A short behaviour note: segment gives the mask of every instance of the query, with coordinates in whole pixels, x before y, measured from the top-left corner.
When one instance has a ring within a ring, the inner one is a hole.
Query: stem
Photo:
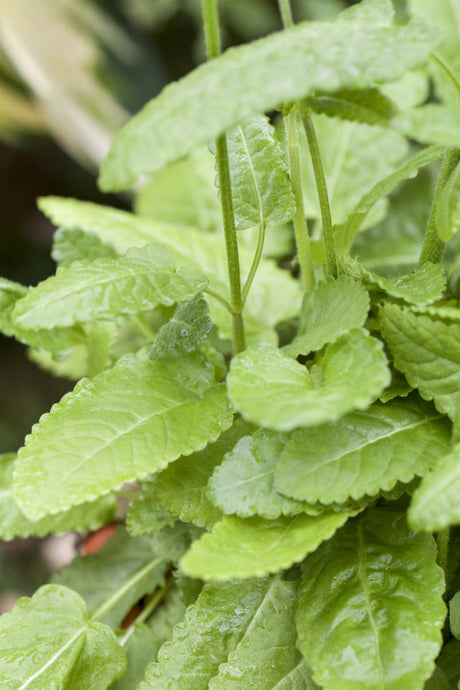
[[[131,319],[133,323],[140,332],[143,335],[149,340],[155,339],[155,334],[145,322],[143,318],[139,315],[132,315]]]
[[[216,160],[226,247],[230,289],[230,303],[232,310],[233,334],[233,342],[235,353],[242,351],[245,347],[245,339],[243,318],[242,314],[243,304],[242,296],[238,247],[234,215],[226,136],[223,134],[216,139]],[[221,50],[218,15],[217,0],[202,0],[202,10],[208,60],[217,57]]]
[[[207,286],[204,290],[205,293],[211,296],[218,301],[228,310],[230,314],[234,315],[234,311],[230,303],[222,296],[218,293],[212,289],[208,287]]]
[[[171,578],[165,585],[165,586],[152,595],[152,596],[145,607],[129,627],[125,634],[118,639],[121,646],[124,646],[134,631],[134,623],[141,623],[147,620],[164,597],[170,590],[174,583]]]
[[[436,539],[438,548],[437,561],[438,565],[444,570],[445,574],[447,574],[448,557],[448,550],[450,534],[450,529],[447,527],[437,532],[437,537]]]
[[[455,168],[460,158],[460,151],[456,149],[447,149],[445,153],[441,167],[438,181],[435,192],[428,222],[424,241],[419,261],[419,267],[427,262],[436,263],[440,263],[444,250],[445,244],[439,237],[437,233],[435,219],[441,193],[449,177]]]
[[[294,24],[291,6],[290,4],[290,0],[278,0],[279,8],[284,28],[291,28]]]
[[[304,123],[310,151],[317,189],[320,207],[323,229],[323,235],[325,247],[326,263],[327,274],[337,278],[337,259],[329,198],[328,193],[326,180],[316,133],[311,115],[308,112],[304,117]]]
[[[243,305],[245,302],[248,294],[256,273],[261,260],[263,249],[265,237],[265,224],[263,220],[260,221],[259,228],[257,246],[252,264],[248,275],[242,292]]]
[[[452,71],[449,66],[443,58],[438,54],[433,52],[429,55],[433,60],[444,73],[447,77],[451,83],[455,90],[457,94],[457,98],[460,98],[460,84]]]

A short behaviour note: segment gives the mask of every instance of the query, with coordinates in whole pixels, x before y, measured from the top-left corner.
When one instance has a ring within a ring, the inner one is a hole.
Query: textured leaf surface
[[[94,530],[110,521],[116,509],[116,499],[112,496],[103,497],[92,503],[86,503],[71,509],[67,512],[44,518],[36,522],[31,522],[19,510],[14,500],[12,485],[12,477],[15,459],[15,454],[0,455],[0,538],[8,542],[15,537],[25,538],[31,536],[42,537],[48,534],[58,534],[71,530],[79,532],[85,529]]]
[[[188,153],[197,145],[215,137],[255,114],[275,108],[284,102],[294,101],[317,89],[332,91],[342,88],[361,88],[397,78],[410,68],[425,61],[429,51],[429,36],[425,28],[416,24],[390,27],[391,11],[388,4],[366,2],[333,20],[319,23],[306,23],[249,44],[228,50],[222,56],[202,65],[180,81],[170,85],[125,126],[114,139],[110,153],[102,166],[100,184],[105,191],[130,188],[141,174],[150,174]]]
[[[330,117],[338,117],[342,119],[356,121],[373,125],[384,125],[396,112],[396,107],[390,98],[375,88],[351,90],[346,89],[331,93],[322,93],[307,97],[302,102],[316,113],[322,113]]]
[[[208,496],[226,514],[235,514],[241,517],[250,517],[256,515],[268,519],[274,519],[284,515],[294,515],[304,511],[305,507],[301,502],[290,499],[276,491],[274,484],[275,467],[289,437],[278,433],[260,429],[252,436],[246,436],[239,441],[233,450],[226,455],[221,465],[216,467],[208,485]],[[313,509],[313,515],[321,511],[310,506],[309,514]]]
[[[441,191],[438,203],[435,210],[435,216],[436,228],[439,236],[444,242],[448,242],[460,229],[460,166],[457,166],[448,179]]]
[[[393,356],[395,366],[403,372],[411,386],[417,387],[423,399],[433,400],[438,410],[448,414],[453,418],[457,405],[458,391],[460,387],[460,325],[456,324],[445,325],[441,320],[435,320],[423,315],[418,315],[393,305],[386,305],[381,311],[382,334]]]
[[[348,257],[341,257],[341,267],[349,275],[357,280],[363,281],[366,285],[378,288],[392,296],[400,298],[411,304],[427,304],[441,298],[446,288],[446,279],[443,266],[439,264],[426,263],[413,273],[403,275],[392,278],[386,278],[367,270],[355,260]]]
[[[85,601],[89,614],[93,613],[99,606],[139,571],[150,564],[150,568],[144,575],[101,620],[105,623],[114,627],[120,627],[123,618],[133,605],[143,596],[163,584],[168,562],[156,553],[153,540],[146,537],[138,538],[130,538],[124,529],[118,528],[117,533],[97,553],[77,557],[53,576],[53,583],[71,588],[79,593]]]
[[[430,532],[439,530],[452,525],[460,524],[460,507],[458,499],[460,488],[460,446],[456,445],[450,453],[441,459],[439,463],[434,466],[433,471],[426,475],[414,494],[408,514],[409,523],[413,529],[424,530]]]
[[[135,622],[119,637],[119,641],[125,652],[127,657],[127,669],[124,675],[111,686],[110,690],[134,690],[143,679],[146,667],[155,657],[160,646],[154,633],[147,625],[143,623]]]
[[[86,232],[79,228],[70,228],[62,227],[57,229],[53,237],[52,258],[60,265],[67,265],[77,260],[88,260],[92,261],[104,257],[116,258],[119,255],[113,246],[104,242],[95,234]]]
[[[323,545],[305,561],[301,583],[297,623],[300,648],[314,672],[314,679],[327,690],[419,690],[434,668],[434,660],[442,643],[441,629],[445,615],[445,606],[442,599],[445,575],[436,564],[436,549],[432,536],[412,533],[408,528],[404,514],[374,508],[348,523],[333,539]]]
[[[299,500],[325,503],[342,502],[350,497],[356,500],[367,494],[371,496],[382,490],[391,490],[398,481],[407,483],[415,476],[422,476],[449,450],[451,429],[448,421],[431,407],[413,398],[401,400],[396,399],[386,404],[376,403],[364,411],[353,412],[335,423],[296,431],[288,441],[281,455],[275,474],[275,485],[278,490]]]
[[[295,213],[295,203],[288,174],[288,170],[280,144],[274,137],[274,129],[265,116],[258,116],[234,130],[228,137],[228,150],[236,228],[240,230],[258,225],[281,224],[287,222]]]
[[[323,540],[329,539],[336,530],[344,524],[351,514],[325,512],[315,517],[304,514],[300,514],[293,517],[281,517],[276,520],[270,521],[257,517],[245,519],[226,516],[214,526],[212,533],[204,534],[199,540],[195,541],[180,562],[180,566],[186,574],[204,579],[221,580],[243,577],[258,577],[284,569],[301,560],[309,553],[315,550]]]
[[[326,344],[334,341],[354,327],[362,326],[366,320],[369,309],[369,297],[363,286],[347,276],[342,275],[335,279],[330,278],[321,282],[311,291],[305,294],[302,305],[298,335],[291,344],[284,348],[285,352],[291,356],[296,357],[300,354],[306,354],[320,349]]]
[[[121,314],[133,314],[153,308],[159,304],[169,305],[189,300],[206,285],[206,276],[193,269],[181,269],[176,272],[172,253],[160,245],[151,244],[141,249],[134,248],[118,259],[102,258],[89,262],[85,261],[58,268],[56,275],[29,290],[26,296],[16,304],[13,317],[21,327],[36,329],[47,323],[48,328],[69,326],[75,323],[107,318],[111,319]]]
[[[153,494],[153,485],[155,482],[155,476],[152,478],[147,478],[142,484],[142,489],[130,504],[126,517],[126,526],[130,534],[135,537],[147,534],[152,534],[167,525],[173,525],[176,521],[176,517],[172,515],[169,511],[160,506]]]
[[[265,427],[283,431],[302,426],[310,426],[337,419],[352,410],[366,408],[391,380],[381,344],[362,329],[353,329],[328,347],[322,360],[320,373],[316,370],[314,376],[302,365],[275,349],[258,347],[249,348],[234,358],[228,378],[229,394],[236,408],[246,418]],[[352,390],[349,385],[351,379],[354,383]]]
[[[237,688],[257,688],[261,690],[316,690],[316,686],[311,680],[310,674],[295,645],[294,613],[296,602],[296,583],[265,578],[261,580],[253,580],[218,584],[210,583],[205,585],[195,604],[188,607],[183,621],[175,627],[171,640],[160,649],[157,662],[148,667],[145,680],[138,690],[162,690],[169,687],[179,690],[197,690]]]
[[[160,328],[149,351],[149,355],[152,359],[159,358],[173,359],[196,350],[200,342],[206,338],[212,326],[212,322],[209,316],[209,308],[207,302],[201,295],[197,295],[190,301],[178,307],[174,315],[169,322]]]
[[[209,287],[224,296],[228,296],[227,263],[224,238],[169,224],[153,222],[123,211],[74,200],[50,197],[41,199],[39,203],[40,209],[58,225],[78,225],[98,234],[104,241],[112,242],[119,252],[123,252],[133,246],[143,246],[150,242],[157,242],[171,249],[178,266],[194,266],[209,278]],[[251,288],[251,299],[247,301],[244,313],[248,342],[266,343],[273,344],[278,339],[273,329],[278,322],[297,314],[301,297],[299,285],[288,273],[277,268],[273,262],[263,259]],[[227,310],[213,299],[210,305],[212,318],[225,337],[232,337],[231,321]],[[240,248],[241,273],[243,277],[249,272],[253,259],[253,252]]]
[[[20,599],[9,614],[4,614],[0,619],[0,681],[4,688],[18,689],[27,687],[33,690],[42,690],[43,688],[73,690],[84,687],[105,689],[124,672],[126,664],[125,655],[118,643],[112,630],[103,624],[91,621],[80,596],[67,588],[54,585],[46,585],[38,590],[33,597]]]
[[[190,355],[178,361],[157,360],[152,363],[142,354],[124,356],[113,369],[103,372],[90,381],[84,380],[34,426],[18,456],[14,482],[15,497],[22,511],[34,519],[63,510],[118,488],[125,482],[144,478],[147,474],[163,468],[174,459],[201,449],[209,442],[214,440],[232,423],[232,413],[223,384],[212,385],[214,373],[211,365],[199,355]]]

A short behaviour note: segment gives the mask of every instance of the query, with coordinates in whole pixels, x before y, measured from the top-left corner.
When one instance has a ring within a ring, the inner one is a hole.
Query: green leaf
[[[409,303],[423,305],[440,299],[444,293],[446,286],[446,279],[443,266],[439,264],[426,263],[419,267],[415,272],[391,278],[386,278],[365,269],[357,260],[344,256],[339,259],[341,269],[354,279],[364,282],[366,286],[377,288],[394,297],[400,298]]]
[[[18,283],[1,278],[0,281],[0,331],[6,335],[13,335],[14,331],[11,321],[11,314],[17,301],[22,298],[27,294],[27,288]]]
[[[248,228],[258,225],[273,225],[282,224],[291,219],[295,211],[295,204],[288,173],[288,169],[280,144],[275,138],[274,129],[265,116],[258,116],[234,130],[228,137],[228,149],[235,220],[237,230]]]
[[[451,687],[447,678],[442,670],[436,665],[432,676],[428,679],[423,687],[423,690],[450,690]]]
[[[4,614],[0,619],[0,682],[4,688],[28,688],[35,690],[46,688],[59,688],[63,690],[77,690],[83,688],[105,689],[124,672],[126,665],[125,655],[118,643],[114,633],[104,624],[94,622],[89,618],[83,601],[79,595],[65,587],[54,585],[44,585],[30,598],[20,598],[10,614]]]
[[[103,242],[95,233],[88,233],[79,228],[60,227],[55,233],[53,239],[52,258],[60,265],[67,265],[77,260],[87,260],[92,261],[104,257],[117,258],[118,254],[114,247],[110,244]]]
[[[123,634],[119,636],[119,643],[125,651],[127,658],[127,669],[124,675],[120,679],[110,686],[110,690],[134,690],[143,679],[146,667],[155,657],[160,646],[154,633],[146,624],[135,621]]]
[[[460,666],[459,662],[460,650],[460,643],[454,639],[450,639],[443,647],[437,661],[437,663],[448,679],[450,684],[449,687],[455,689],[458,687],[458,683],[460,679]]]
[[[202,451],[180,459],[156,476],[148,491],[149,495],[163,507],[185,522],[191,522],[201,527],[211,528],[217,520],[221,518],[221,511],[212,504],[207,495],[207,488],[208,482],[215,468],[222,460],[226,453],[232,449],[241,437],[251,431],[251,427],[242,420],[238,420],[228,431],[223,433],[215,443],[209,445]]]
[[[137,355],[126,355],[110,370],[103,372],[90,380],[83,380],[34,426],[25,446],[19,451],[14,480],[15,497],[21,509],[30,519],[38,519],[48,514],[53,514],[118,488],[126,482],[144,478],[147,474],[160,470],[173,460],[201,449],[231,425],[233,415],[227,398],[224,384],[213,385],[213,367],[199,354],[185,356],[179,360],[157,360],[151,363],[142,352]]]
[[[136,537],[146,534],[152,534],[160,530],[167,525],[173,525],[176,521],[176,517],[172,515],[169,511],[165,509],[155,500],[152,489],[155,482],[155,477],[152,479],[147,479],[143,482],[141,491],[131,503],[126,516],[126,526],[131,536]]]
[[[460,166],[457,165],[445,184],[440,193],[438,202],[435,209],[435,221],[438,234],[441,240],[448,242],[460,229]]]
[[[441,458],[432,471],[425,476],[420,485],[413,495],[412,502],[408,512],[409,523],[413,529],[424,530],[430,532],[445,528],[451,525],[460,524],[460,508],[458,500],[458,493],[460,486],[460,468],[459,464],[460,454],[460,446],[456,445],[449,454]]]
[[[281,454],[275,473],[275,489],[298,500],[323,503],[342,502],[350,497],[356,500],[366,495],[373,496],[381,490],[389,491],[399,482],[407,483],[415,476],[422,476],[449,450],[451,429],[447,420],[428,405],[422,404],[415,398],[396,399],[386,404],[376,403],[364,411],[353,412],[337,422],[294,432]]]
[[[275,349],[259,347],[249,348],[233,359],[228,379],[229,395],[236,408],[245,418],[262,426],[282,431],[293,429],[300,426],[311,426],[338,419],[352,409],[364,409],[376,398],[390,381],[390,375],[381,343],[368,335],[364,329],[355,328],[343,335],[334,343],[328,346],[320,365],[311,373],[302,365]],[[348,383],[353,379],[353,389]]]
[[[0,455],[0,538],[5,541],[9,541],[16,537],[24,538],[32,536],[37,537],[42,537],[48,534],[60,534],[69,530],[80,532],[85,529],[94,530],[109,522],[112,518],[117,504],[114,496],[103,497],[92,503],[86,503],[62,513],[49,517],[43,518],[37,522],[31,522],[19,510],[14,500],[12,486],[12,478],[15,459],[15,454]]]
[[[114,627],[120,627],[123,618],[137,601],[163,584],[168,561],[157,553],[153,540],[147,537],[131,538],[123,528],[118,528],[115,536],[109,539],[106,545],[96,553],[74,558],[72,562],[62,568],[52,579],[54,584],[65,586],[77,591],[82,597],[90,614],[96,611],[98,607],[137,573],[145,568],[145,573],[135,584],[102,618],[103,622]]]
[[[406,377],[411,386],[418,389],[422,397],[427,400],[433,400],[438,410],[449,415],[453,420],[457,406],[458,391],[460,386],[460,325],[456,324],[447,325],[440,320],[430,318],[424,315],[418,315],[406,309],[402,309],[395,305],[386,304],[380,311],[380,318],[383,336],[393,356],[394,364]]]
[[[178,266],[194,266],[209,278],[209,287],[223,296],[228,296],[227,265],[225,243],[223,238],[186,228],[160,223],[155,223],[126,212],[76,200],[48,197],[40,200],[38,207],[58,225],[77,224],[89,231],[96,232],[102,240],[112,242],[120,253],[133,246],[141,246],[153,241],[168,247],[172,252]],[[251,288],[251,299],[247,301],[244,311],[247,341],[256,343],[273,344],[278,341],[274,328],[277,323],[297,314],[301,296],[299,284],[287,272],[280,269],[270,260],[262,260]],[[231,316],[219,302],[213,300],[210,305],[212,319],[221,331],[223,337],[232,337]],[[240,248],[241,273],[243,277],[249,272],[253,259],[253,252]]]
[[[392,121],[392,126],[399,132],[421,143],[447,147],[460,147],[460,130],[458,109],[453,109],[445,105],[434,103],[430,103],[418,107],[395,116]]]
[[[338,117],[342,119],[355,121],[372,125],[384,125],[390,118],[396,114],[397,108],[390,99],[375,87],[366,89],[345,89],[330,93],[321,93],[309,96],[302,103],[315,112],[330,117]]]
[[[256,688],[260,690],[279,688],[283,690],[316,690],[316,686],[311,680],[309,672],[295,645],[294,615],[296,603],[296,583],[266,578],[265,579],[205,585],[195,604],[188,607],[183,621],[175,627],[171,640],[160,649],[157,662],[148,667],[144,683],[140,685],[139,690],[162,690],[169,687],[179,690],[197,690],[239,688]]]
[[[126,125],[113,140],[111,150],[101,169],[100,186],[105,191],[131,188],[141,174],[151,174],[165,165],[184,156],[199,144],[216,137],[256,114],[276,108],[280,103],[295,101],[318,89],[333,91],[343,88],[364,88],[399,77],[407,70],[426,61],[430,48],[430,37],[426,28],[413,22],[399,26],[391,26],[391,6],[365,2],[332,20],[318,23],[304,23],[252,43],[227,50],[223,55],[200,66],[178,82],[171,84]]]
[[[246,519],[226,516],[214,526],[211,534],[207,533],[193,543],[190,549],[181,560],[180,565],[183,572],[193,577],[214,580],[226,580],[234,578],[243,578],[258,577],[284,569],[302,560],[309,553],[315,550],[323,540],[329,539],[336,530],[344,524],[351,513],[324,512],[317,516],[299,514],[293,517],[282,517],[271,521],[256,517]]]
[[[278,433],[260,429],[252,436],[244,436],[224,458],[222,464],[216,467],[208,485],[208,497],[226,514],[235,514],[241,517],[259,516],[268,519],[274,519],[284,515],[294,515],[304,511],[306,507],[303,503],[288,498],[277,492],[274,486],[275,467],[288,437]],[[307,512],[314,515],[322,511],[312,506]]]
[[[450,628],[452,633],[455,638],[460,639],[460,594],[458,591],[449,602],[449,616]]]
[[[404,514],[382,509],[373,509],[352,520],[331,540],[324,544],[306,560],[301,581],[297,622],[299,636],[298,645],[314,672],[314,679],[327,690],[419,690],[434,668],[434,661],[442,642],[441,630],[445,615],[445,606],[442,599],[444,587],[444,573],[436,564],[436,550],[433,538],[428,535],[414,534],[408,529]]]
[[[153,359],[173,359],[194,351],[198,348],[200,342],[206,338],[212,327],[212,322],[209,316],[209,306],[204,298],[199,293],[190,301],[178,307],[175,313],[168,323],[161,327],[156,336],[154,342],[148,351],[149,357]]]
[[[369,309],[369,297],[362,285],[347,276],[341,275],[336,279],[329,278],[317,284],[314,289],[304,295],[302,306],[298,334],[292,343],[284,348],[285,352],[291,356],[296,357],[300,354],[306,355],[313,351],[321,349],[325,344],[333,342],[354,327],[362,326],[366,320]]]
[[[63,327],[95,319],[111,319],[121,314],[134,314],[154,308],[159,304],[168,305],[189,300],[206,285],[206,277],[193,269],[180,269],[176,271],[171,252],[160,245],[151,244],[141,249],[134,248],[118,259],[103,258],[92,261],[75,262],[70,265],[58,268],[56,275],[30,289],[25,297],[16,303],[13,317],[20,328],[39,329],[43,323],[49,328],[58,326]]]

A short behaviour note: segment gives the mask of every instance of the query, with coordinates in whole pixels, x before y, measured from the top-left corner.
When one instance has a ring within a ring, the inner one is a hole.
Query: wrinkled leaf
[[[142,484],[142,488],[138,495],[134,498],[129,507],[126,517],[126,526],[131,536],[136,537],[146,534],[153,534],[167,525],[173,525],[176,521],[176,517],[172,515],[169,511],[160,506],[154,497],[152,487],[156,480],[154,476],[152,479],[147,478]]]
[[[315,112],[330,117],[338,117],[345,120],[350,120],[373,125],[384,125],[397,111],[395,104],[385,95],[376,88],[351,90],[346,89],[331,93],[321,93],[310,96],[303,100],[303,104]]]
[[[192,300],[178,307],[175,313],[168,323],[161,327],[156,336],[153,345],[149,348],[148,353],[151,359],[173,359],[196,350],[200,342],[206,338],[212,326],[212,322],[209,316],[209,307],[205,299],[200,295],[196,295]]]
[[[104,242],[94,233],[88,233],[79,228],[74,228],[60,227],[55,233],[53,239],[53,246],[51,254],[52,258],[60,265],[66,265],[78,260],[87,260],[91,261],[104,257],[117,258],[118,254],[113,246]]]

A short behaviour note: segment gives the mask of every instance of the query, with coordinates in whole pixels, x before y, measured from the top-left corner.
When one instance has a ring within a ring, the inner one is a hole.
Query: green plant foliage
[[[314,679],[328,690],[371,690],[375,688],[418,690],[431,674],[442,641],[441,630],[445,614],[445,607],[440,596],[444,589],[443,574],[437,565],[434,541],[430,535],[415,535],[408,529],[404,514],[375,508],[350,522],[333,539],[323,545],[305,561],[300,585],[297,621],[300,648],[314,672]],[[414,601],[423,599],[423,606],[414,607]]]
[[[101,167],[100,187],[105,191],[131,188],[141,174],[151,174],[188,153],[196,146],[218,135],[259,112],[276,108],[282,102],[295,101],[315,89],[336,90],[342,88],[360,88],[395,79],[409,69],[426,60],[429,48],[429,36],[424,26],[412,23],[404,26],[391,26],[391,9],[388,3],[371,2],[363,3],[334,19],[317,24],[306,23],[258,41],[226,51],[222,56],[201,66],[178,82],[170,85],[123,128],[113,141],[111,151]],[[337,60],[335,56],[346,51],[347,60]],[[193,97],[199,91],[199,100]],[[170,132],[174,124],[174,137]]]
[[[196,295],[192,300],[178,307],[174,315],[156,334],[154,343],[149,349],[148,353],[151,359],[173,359],[194,351],[198,348],[199,343],[205,339],[212,327],[212,322],[209,316],[209,308],[207,303],[201,295]]]
[[[56,585],[47,585],[40,588],[31,599],[23,598],[18,601],[10,614],[3,615],[0,621],[0,680],[4,687],[56,688],[60,687],[69,690],[85,687],[105,689],[125,671],[126,659],[113,631],[106,625],[93,621],[87,614],[84,603],[80,596],[68,588]],[[28,654],[21,653],[24,648],[28,650]]]
[[[96,234],[86,232],[79,228],[72,228],[62,227],[57,229],[53,237],[52,258],[60,265],[67,265],[78,260],[88,260],[90,261],[104,257],[117,258],[118,254],[114,247],[110,244],[102,242]]]
[[[371,125],[384,125],[397,111],[395,104],[386,96],[376,88],[354,90],[346,89],[331,93],[323,93],[308,97],[303,100],[304,104],[316,113],[323,113],[328,116],[365,123]]]
[[[124,634],[120,635],[119,642],[126,654],[127,660],[127,669],[122,678],[118,680],[111,686],[111,690],[131,690],[136,687],[142,682],[146,666],[148,665],[155,656],[160,646],[153,631],[145,623],[134,622]]]
[[[460,129],[458,121],[458,113],[445,105],[433,103],[430,103],[405,112],[394,117],[392,123],[395,129],[399,132],[423,144],[440,145],[444,147],[453,146],[458,146],[460,143]]]
[[[34,428],[18,458],[14,482],[15,497],[21,509],[33,519],[58,512],[118,488],[125,482],[143,478],[149,473],[161,469],[180,456],[201,449],[209,442],[214,440],[231,424],[232,414],[223,383],[213,385],[213,367],[199,355],[190,355],[178,362],[163,360],[149,361],[144,355],[135,357],[127,355],[112,369],[100,374],[90,381],[84,379],[68,394]],[[88,416],[99,431],[88,435],[87,425]],[[43,466],[54,476],[53,486],[49,485]],[[134,446],[136,450],[135,457],[129,452]],[[119,407],[119,399],[123,400],[123,407]]]
[[[310,371],[278,350],[267,348],[249,348],[233,360],[228,379],[229,395],[236,408],[246,418],[265,427],[283,431],[290,430],[300,426],[309,426],[338,419],[351,410],[366,408],[390,382],[387,364],[380,342],[369,336],[365,330],[357,328],[350,331],[328,346],[319,365]],[[350,378],[355,383],[351,391],[348,385]]]
[[[296,431],[288,441],[280,456],[275,473],[275,485],[278,490],[298,500],[323,503],[342,502],[349,498],[358,499],[367,494],[373,496],[381,490],[389,491],[399,482],[409,482],[415,475],[422,476],[444,455],[448,453],[450,442],[450,426],[444,417],[414,397],[408,400],[397,398],[385,404],[376,403],[364,411],[353,412],[334,423]]]
[[[439,201],[436,208],[436,227],[440,238],[445,242],[449,241],[456,234],[460,228],[460,168],[458,165],[450,176],[440,195]]]

